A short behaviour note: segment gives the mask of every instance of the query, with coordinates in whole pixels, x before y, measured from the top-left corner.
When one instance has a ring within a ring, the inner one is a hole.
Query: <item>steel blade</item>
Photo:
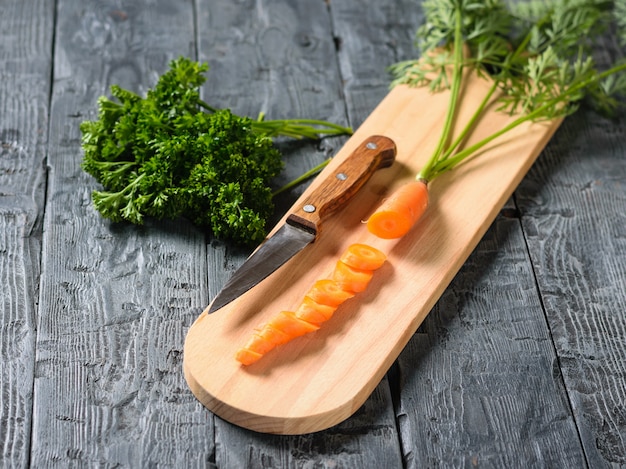
[[[315,235],[303,229],[285,223],[276,233],[265,241],[244,263],[227,282],[213,301],[207,312],[211,313],[223,307],[262,281],[315,239]]]

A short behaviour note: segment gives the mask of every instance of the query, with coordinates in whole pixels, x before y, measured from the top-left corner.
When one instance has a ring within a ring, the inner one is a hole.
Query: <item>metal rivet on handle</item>
[[[376,143],[372,142],[370,142],[366,144],[366,146],[367,148],[373,150],[377,149],[377,147]]]
[[[315,206],[311,204],[308,204],[303,206],[303,211],[308,212],[306,213],[311,213],[315,212],[316,208]]]
[[[341,172],[336,174],[336,177],[338,180],[345,181],[348,177],[345,173]]]

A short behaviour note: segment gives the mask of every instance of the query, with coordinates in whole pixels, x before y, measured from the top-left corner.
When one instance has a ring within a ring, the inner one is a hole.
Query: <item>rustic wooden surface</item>
[[[253,115],[315,117],[359,126],[387,92],[386,64],[412,56],[412,34],[422,18],[415,2],[390,0],[368,1],[163,1],[0,0],[0,322],[0,443],[1,467],[590,467],[626,467],[626,124],[623,117],[611,122],[584,108],[564,123],[477,248],[375,392],[353,417],[327,431],[296,437],[267,436],[235,427],[208,413],[188,391],[181,370],[183,341],[187,328],[248,252],[213,240],[188,223],[149,223],[142,227],[115,226],[100,218],[90,206],[89,194],[96,184],[80,170],[79,121],[95,116],[95,99],[114,82],[141,92],[152,85],[172,57],[186,55],[208,61],[212,68],[203,95],[214,103]],[[344,139],[285,145],[287,166],[283,181],[337,151]],[[606,56],[623,57],[613,41],[607,40]],[[302,187],[282,199],[278,208],[291,206]]]

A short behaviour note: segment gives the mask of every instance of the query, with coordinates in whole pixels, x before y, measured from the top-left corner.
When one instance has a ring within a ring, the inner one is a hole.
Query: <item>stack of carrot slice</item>
[[[338,261],[330,278],[317,280],[305,295],[301,303],[295,311],[281,311],[262,327],[254,332],[246,344],[236,353],[236,359],[244,365],[250,365],[274,348],[295,338],[318,330],[322,324],[331,318],[338,307],[356,294],[365,290],[373,275],[374,271],[381,267],[386,259],[386,255],[374,247],[363,244],[352,244],[343,254]]]

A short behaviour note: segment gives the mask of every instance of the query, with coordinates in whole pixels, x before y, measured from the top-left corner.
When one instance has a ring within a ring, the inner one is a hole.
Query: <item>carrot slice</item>
[[[373,276],[374,270],[379,268],[386,260],[385,254],[370,246],[362,244],[355,244],[350,246],[337,262],[331,278],[316,281],[307,293],[296,311],[282,311],[274,317],[260,329],[255,331],[244,347],[237,352],[236,359],[244,365],[252,364],[278,345],[286,343],[295,338],[317,330],[321,324],[330,319],[339,305],[357,293],[365,290]]]
[[[245,365],[249,365],[259,360],[263,355],[245,348],[240,348],[237,352],[235,356],[236,360]]]
[[[267,338],[260,334],[260,331],[251,336],[247,343],[244,346],[244,348],[257,353],[261,354],[265,354],[274,348],[277,344],[271,341],[267,340]]]
[[[301,304],[295,312],[295,316],[307,322],[318,326],[332,317],[332,316],[336,309],[336,306],[327,305],[319,303],[309,296],[305,296]]]
[[[319,326],[314,325],[303,320],[295,316],[295,313],[290,311],[283,311],[272,318],[268,324],[285,333],[291,338],[294,338],[319,329]]]
[[[306,295],[316,302],[322,305],[334,306],[336,307],[348,299],[354,296],[355,293],[344,290],[334,279],[323,279],[315,282],[311,288],[306,294]]]
[[[286,343],[291,340],[290,336],[284,332],[269,324],[267,324],[260,330],[256,334],[274,346],[280,345]]]
[[[389,198],[385,200],[372,216],[368,219],[367,226],[368,230],[373,234],[378,237],[386,239],[392,239],[399,238],[405,235],[423,214],[428,206],[428,188],[426,182],[421,180],[417,180],[404,185],[394,192]]]
[[[381,267],[386,259],[386,255],[379,250],[369,245],[356,243],[349,246],[340,259],[342,261],[351,267],[362,270],[375,270]]]
[[[356,269],[349,266],[340,260],[336,264],[335,269],[333,272],[332,277],[340,286],[343,289],[350,292],[356,293],[364,291],[369,283],[373,275],[373,271]]]

